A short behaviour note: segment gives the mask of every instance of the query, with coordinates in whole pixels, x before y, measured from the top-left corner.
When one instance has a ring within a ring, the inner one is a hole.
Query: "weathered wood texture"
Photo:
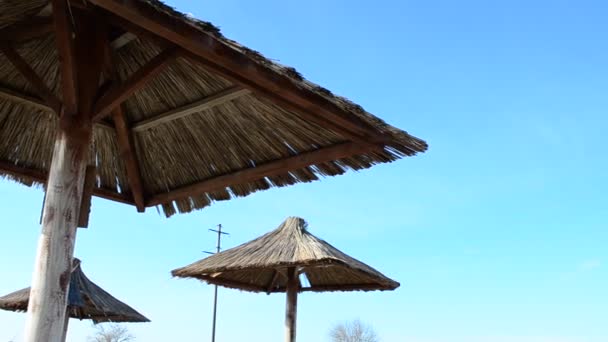
[[[67,295],[72,265],[72,260],[78,215],[79,215],[85,175],[85,170],[91,130],[81,126],[67,125],[67,127],[59,133],[55,144],[44,207],[42,230],[39,240],[26,323],[25,342],[60,342],[63,334],[65,311],[67,300]]]
[[[62,80],[61,88],[63,101],[48,179],[43,214],[42,231],[39,241],[26,320],[25,342],[61,342],[65,336],[66,309],[72,269],[72,263],[77,224],[83,218],[82,207],[88,157],[92,136],[91,113],[103,66],[104,55],[99,53],[104,45],[104,25],[93,17],[69,11],[67,0],[52,0],[55,41],[59,55]],[[88,191],[92,192],[94,180],[89,174]],[[80,30],[77,35],[71,29],[77,23]],[[90,195],[86,194],[85,201],[90,201]]]
[[[296,342],[296,332],[297,310],[298,280],[298,276],[295,267],[291,267],[287,269],[287,274],[288,278],[287,287],[286,313],[285,322],[285,342]]]

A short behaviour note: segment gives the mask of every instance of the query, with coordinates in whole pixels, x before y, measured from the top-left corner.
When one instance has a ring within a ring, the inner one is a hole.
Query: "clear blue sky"
[[[153,209],[142,215],[130,207],[95,199],[90,229],[78,231],[76,252],[90,278],[152,319],[153,323],[128,326],[140,341],[209,341],[212,287],[193,280],[171,279],[169,271],[204,257],[202,251],[214,248],[214,236],[206,230],[221,222],[231,234],[225,241],[225,247],[237,245],[275,228],[288,214],[309,219],[311,231],[402,283],[396,292],[304,294],[299,298],[298,341],[327,341],[327,331],[335,322],[357,318],[372,325],[384,342],[608,342],[608,200],[606,137],[608,101],[608,26],[606,1],[436,1],[430,0],[408,1],[181,1],[169,2],[182,11],[220,26],[225,35],[301,71],[306,77],[358,103],[390,123],[429,141],[429,153],[356,173],[262,193],[214,205],[196,213],[165,219]],[[0,180],[2,282],[0,294],[29,285],[37,240],[42,191]],[[280,341],[283,336],[284,295],[261,295],[222,289],[219,296],[218,341]],[[22,337],[24,315],[0,312],[0,342]],[[74,321],[68,340],[83,341],[92,330],[89,323]]]

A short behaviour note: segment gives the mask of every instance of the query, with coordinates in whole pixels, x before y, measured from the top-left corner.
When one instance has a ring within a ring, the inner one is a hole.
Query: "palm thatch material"
[[[311,234],[307,229],[307,224],[304,219],[296,217],[288,217],[277,229],[249,242],[213,255],[189,265],[172,271],[172,276],[197,278],[206,282],[232,288],[255,292],[285,292],[287,287],[287,268],[296,267],[301,279],[307,279],[308,285],[300,284],[298,292],[307,291],[322,292],[326,291],[381,290],[393,290],[400,286],[398,282],[390,279],[371,267],[345,254],[323,240]]]
[[[285,342],[296,342],[296,332],[297,293],[304,291],[348,291],[395,290],[400,284],[367,265],[343,253],[325,241],[316,237],[308,232],[306,220],[296,217],[288,217],[277,229],[249,242],[216,254],[187,266],[172,271],[172,276],[199,279],[208,283],[253,292],[287,292],[287,299],[285,325],[286,329]]]
[[[74,258],[74,267],[71,276],[68,299],[68,305],[67,310],[69,317],[79,319],[91,319],[94,323],[113,322],[149,322],[150,320],[126,304],[115,298],[87,278],[80,268],[80,260]],[[30,287],[11,293],[0,298],[0,309],[21,312],[27,311],[30,292]]]
[[[126,99],[122,106],[132,145],[129,150],[135,155],[130,160],[137,163],[130,175],[116,123],[107,117],[95,124],[89,161],[96,169],[95,195],[135,205],[136,194],[140,192],[145,206],[160,206],[167,216],[205,207],[213,202],[248,195],[257,191],[317,180],[321,177],[341,175],[348,170],[360,170],[425,151],[427,146],[424,141],[387,124],[350,101],[304,79],[295,69],[277,64],[258,53],[224,37],[215,26],[184,15],[156,0],[114,1],[69,0],[72,15],[94,13],[108,19],[113,50],[111,64],[116,74],[103,73],[100,84],[109,85],[112,77],[119,82],[126,82],[142,67],[178,42],[169,42],[159,33],[151,32],[115,13],[117,7],[130,6],[197,34],[201,41],[208,41],[231,58],[276,80],[275,93],[285,92],[286,87],[320,105],[314,108],[273,100],[271,92],[248,86],[251,82],[241,77],[228,77],[232,72],[200,62],[182,45],[175,47],[180,51],[160,73]],[[5,54],[0,53],[0,175],[28,185],[44,183],[49,170],[59,118],[38,88],[26,80]],[[61,70],[53,30],[9,43],[39,77],[57,99],[61,99]],[[0,36],[28,21],[44,22],[52,12],[48,0],[0,0]],[[360,128],[349,128],[355,137],[349,137],[335,127],[342,128],[342,123],[316,114],[321,107]],[[327,152],[320,158],[308,154],[323,150]],[[141,189],[135,186],[133,179],[140,179]],[[286,161],[282,167],[272,167],[279,161]],[[315,121],[301,112],[313,113]],[[259,173],[241,173],[259,168]]]

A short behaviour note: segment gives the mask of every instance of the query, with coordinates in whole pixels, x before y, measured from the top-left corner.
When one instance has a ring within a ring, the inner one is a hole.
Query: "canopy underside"
[[[286,87],[291,87],[341,113],[336,119],[288,102],[286,94],[268,92],[230,71],[225,71],[194,54],[191,46],[177,45],[124,18],[126,14],[111,11],[114,1],[70,1],[74,15],[95,16],[106,24],[110,61],[100,80],[99,91],[92,116],[100,119],[95,122],[89,164],[96,167],[94,195],[122,202],[144,206],[161,206],[167,216],[204,207],[213,202],[247,195],[260,190],[316,180],[320,177],[339,175],[348,170],[360,170],[425,151],[425,142],[385,123],[349,101],[303,79],[295,70],[269,61],[259,54],[225,38],[210,24],[179,16],[157,1],[136,1],[137,6],[154,9],[161,18],[177,20],[228,51],[238,57],[245,71],[252,65],[272,75]],[[57,111],[61,106],[61,66],[59,62],[56,37],[52,26],[44,32],[51,19],[52,10],[45,1],[16,1],[0,0],[0,76],[0,175],[27,184],[44,184],[50,165],[59,118]],[[356,130],[340,129],[340,120],[356,125],[380,140],[367,142],[363,135],[348,136]],[[19,29],[34,21],[38,31]],[[17,41],[15,31],[26,37]]]

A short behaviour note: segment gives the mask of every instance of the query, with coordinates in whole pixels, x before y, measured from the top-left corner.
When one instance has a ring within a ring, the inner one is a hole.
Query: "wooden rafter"
[[[131,96],[133,93],[142,88],[154,77],[160,73],[167,65],[179,55],[179,49],[175,48],[168,48],[159,54],[138,70],[126,81],[115,85],[109,88],[103,96],[95,103],[94,109],[93,122],[98,121],[108,115],[118,106]]]
[[[112,13],[129,21],[151,33],[180,46],[185,50],[190,52],[193,58],[208,69],[240,85],[245,87],[304,118],[321,126],[332,130],[348,139],[363,145],[373,144],[382,147],[391,139],[379,132],[361,119],[354,116],[326,98],[313,92],[300,88],[287,76],[274,72],[247,58],[241,53],[225,45],[210,35],[202,33],[192,25],[186,23],[179,19],[163,13],[151,6],[142,2],[121,0],[88,0],[94,4]]]
[[[208,192],[225,188],[231,185],[245,183],[271,176],[282,174],[312,165],[318,164],[367,152],[374,147],[362,146],[352,142],[348,142],[337,145],[322,148],[317,150],[270,162],[251,168],[244,169],[232,173],[219,176],[194,184],[182,187],[172,191],[155,195],[149,199],[147,206],[153,206],[185,198],[191,196],[196,196]]]
[[[55,111],[43,100],[39,98],[27,95],[25,95],[7,88],[5,88],[0,86],[0,98],[2,98],[16,103],[23,104],[33,107],[39,110],[53,112],[51,111]]]
[[[249,89],[244,89],[240,87],[231,87],[192,103],[166,112],[134,124],[132,129],[135,131],[143,131],[164,123],[188,116],[194,113],[200,112],[218,106],[242,96],[250,93]]]
[[[117,141],[121,157],[126,166],[127,177],[131,190],[134,202],[139,213],[145,211],[145,203],[143,186],[141,178],[141,175],[131,132],[128,127],[128,125],[121,106],[114,109],[112,115],[116,129]]]
[[[0,30],[0,45],[8,44],[26,41],[50,34],[53,30],[53,26],[51,18],[34,16],[4,28]]]
[[[116,131],[117,140],[120,156],[125,165],[127,180],[131,190],[132,198],[138,212],[145,212],[145,201],[143,184],[134,142],[134,138],[133,133],[129,126],[124,110],[123,105],[120,104],[112,110],[112,118]],[[118,79],[117,71],[113,61],[113,51],[119,47],[114,44],[117,40],[122,42],[124,39],[119,38],[110,43],[105,44],[103,53],[107,59],[107,72],[110,79],[114,80]],[[125,37],[124,33],[121,37]]]
[[[138,38],[137,37],[136,35],[130,32],[126,32],[114,39],[110,44],[111,48],[114,50],[118,50],[123,47],[125,46],[134,40]]]
[[[45,83],[44,81],[18,53],[10,46],[4,46],[3,44],[0,48],[2,52],[13,65],[21,74],[35,89],[45,101],[47,105],[58,113],[61,107],[61,103]]]
[[[0,160],[0,171],[18,177],[23,177],[41,183],[46,183],[48,175],[46,171],[36,170],[27,168],[5,161]],[[123,203],[133,205],[134,204],[130,196],[107,189],[101,188],[95,188],[92,193],[98,197]]]
[[[16,103],[26,105],[41,111],[50,112],[54,112],[54,110],[43,100],[39,98],[28,95],[22,94],[18,92],[5,87],[0,86],[0,99],[7,100]],[[113,125],[104,121],[101,121],[94,124],[96,125],[94,126],[109,129],[114,129]]]

